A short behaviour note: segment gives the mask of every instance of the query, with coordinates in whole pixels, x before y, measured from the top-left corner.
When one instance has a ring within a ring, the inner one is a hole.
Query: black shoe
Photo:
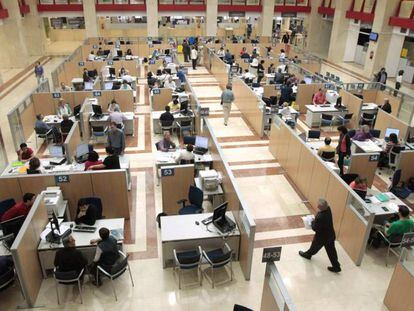
[[[301,251],[299,251],[299,255],[304,258],[310,260],[311,258],[311,256],[307,255],[305,252]]]
[[[328,270],[332,272],[337,273],[341,272],[341,268],[339,267],[334,267],[330,266],[326,268],[328,269]]]

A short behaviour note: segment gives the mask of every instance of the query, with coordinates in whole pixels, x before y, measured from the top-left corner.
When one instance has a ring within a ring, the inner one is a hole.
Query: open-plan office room
[[[356,1],[147,1],[0,1],[0,35],[6,39],[15,25],[20,39],[16,44],[6,42],[0,49],[0,122],[0,309],[83,310],[125,309],[160,310],[411,310],[414,280],[414,98],[409,34],[398,33],[402,29],[412,29],[413,1],[376,0],[374,5]],[[340,50],[361,42],[359,29],[371,30],[356,63],[349,61],[351,53]],[[28,40],[35,21],[42,22],[41,33]],[[28,56],[26,61],[12,55],[19,49]],[[319,41],[323,48],[315,46],[321,34],[331,39]]]

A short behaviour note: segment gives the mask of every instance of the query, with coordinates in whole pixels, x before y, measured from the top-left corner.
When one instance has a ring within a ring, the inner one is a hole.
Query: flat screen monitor
[[[106,82],[104,86],[104,89],[107,90],[112,90],[113,84],[113,82]]]
[[[195,146],[200,148],[207,149],[208,149],[208,138],[206,137],[200,136],[196,136],[195,142]]]
[[[214,209],[213,214],[213,220],[212,218],[213,223],[222,219],[224,220],[225,219],[226,209],[227,211],[228,202],[225,202]]]
[[[187,112],[188,110],[188,101],[186,100],[180,103],[180,110],[184,112]]]
[[[102,115],[102,107],[99,105],[92,105],[92,108],[95,115]]]
[[[89,153],[89,145],[87,144],[79,144],[76,149],[76,157],[79,158],[84,156]]]
[[[371,32],[369,36],[369,40],[372,41],[376,42],[378,39],[378,33],[374,32]]]
[[[304,80],[306,84],[311,84],[312,82],[312,78],[310,77],[304,77]]]
[[[63,151],[62,146],[52,145],[50,145],[49,148],[49,152],[51,156],[56,157],[63,157]]]
[[[389,128],[387,128],[385,132],[385,138],[389,138],[387,137],[391,136],[389,135],[393,133],[397,135],[398,138],[399,134],[399,129]]]
[[[93,82],[85,82],[84,85],[84,89],[87,90],[93,90]]]
[[[110,67],[109,70],[110,77],[111,76],[115,76],[116,74],[115,68],[114,67]]]
[[[117,55],[118,57],[122,57],[123,53],[122,50],[117,50]]]
[[[166,55],[164,59],[166,63],[167,64],[172,63],[172,57],[168,55],[167,56]]]
[[[78,105],[74,107],[74,115],[75,117],[79,115],[80,114],[81,106],[82,105]]]
[[[196,137],[194,136],[184,136],[183,141],[184,144],[187,145],[195,145],[196,141]]]

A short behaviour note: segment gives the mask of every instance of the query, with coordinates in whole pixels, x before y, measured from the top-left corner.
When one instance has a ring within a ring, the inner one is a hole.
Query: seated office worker
[[[310,260],[312,256],[317,254],[322,247],[324,247],[327,253],[332,266],[329,266],[327,269],[332,272],[336,272],[337,273],[341,271],[340,264],[338,260],[337,252],[335,246],[335,241],[336,237],[333,225],[332,214],[331,210],[326,200],[322,199],[319,199],[318,204],[318,208],[319,210],[315,217],[314,221],[312,223],[312,228],[315,232],[315,234],[310,248],[305,252],[299,250],[299,255],[304,258]]]
[[[95,165],[99,165],[103,163],[100,159],[99,161],[99,155],[96,151],[93,151],[89,152],[87,160],[85,163],[85,171],[89,169],[88,168]]]
[[[125,145],[125,135],[123,131],[117,127],[117,123],[111,121],[110,126],[110,127],[107,134],[108,138],[107,139],[107,144],[108,146],[113,148],[115,153],[115,154],[120,155],[124,153]]]
[[[389,99],[385,99],[384,102],[384,103],[381,107],[382,110],[386,112],[391,114],[392,110],[392,108],[389,102]]]
[[[337,163],[340,170],[341,177],[344,173],[343,169],[345,157],[349,157],[351,154],[351,140],[346,127],[344,126],[339,126],[337,129],[340,135],[339,138],[338,144],[336,148],[336,149],[338,156],[338,161]]]
[[[174,97],[172,101],[168,104],[168,106],[172,112],[179,111],[181,107],[181,106],[177,97]]]
[[[118,107],[115,107],[113,112],[110,113],[109,117],[109,121],[111,122],[115,122],[118,128],[121,129],[123,125],[123,122],[127,120],[127,119],[123,113],[122,113]]]
[[[62,117],[64,115],[72,115],[72,110],[67,102],[66,104],[63,99],[60,99],[58,103],[58,105],[56,111],[58,116]]]
[[[132,88],[128,83],[126,80],[123,80],[122,84],[120,89],[123,90],[132,90]]]
[[[167,152],[172,149],[175,149],[176,147],[175,143],[171,140],[171,135],[169,131],[166,131],[165,130],[163,139],[157,143],[158,145],[158,149],[163,152]]]
[[[92,274],[96,277],[96,270],[98,265],[105,267],[109,267],[115,264],[119,256],[117,241],[114,237],[110,235],[110,231],[104,227],[99,230],[100,239],[95,239],[90,241],[91,244],[97,244],[95,256],[90,270]],[[100,286],[101,282],[99,278],[95,280],[94,285]]]
[[[78,275],[81,270],[87,266],[87,261],[81,251],[76,248],[76,240],[70,235],[62,239],[62,243],[64,247],[62,250],[62,248],[57,251],[55,256],[54,263],[55,266],[59,272],[65,272],[76,271]]]
[[[26,172],[28,174],[43,174],[45,173],[45,169],[43,168],[39,159],[40,158],[34,157],[32,158],[31,158],[29,162],[29,166]]]
[[[86,200],[82,199],[78,201],[78,206],[76,214],[75,223],[78,224],[83,224],[87,225],[92,226],[95,224],[97,218],[98,212],[97,208],[96,206],[92,204],[88,204]]]
[[[352,138],[354,140],[359,141],[363,141],[372,139],[373,137],[370,132],[370,127],[367,125],[363,125],[356,133]]]
[[[32,158],[34,157],[34,153],[32,149],[28,147],[26,143],[22,143],[20,144],[20,148],[17,152],[19,162],[20,161],[24,162],[28,161]]]
[[[23,195],[23,201],[17,203],[3,214],[1,220],[3,222],[14,218],[20,216],[26,216],[29,212],[31,208],[34,203],[36,198],[35,194],[31,193],[27,193]]]
[[[112,147],[109,146],[105,148],[107,155],[102,164],[93,165],[88,168],[88,170],[92,170],[111,169],[120,169],[120,167],[119,156],[117,155]]]
[[[120,108],[119,104],[117,103],[115,99],[113,99],[108,105],[108,112],[110,113],[115,111],[115,107],[116,108],[120,109],[118,110],[121,111]]]
[[[89,82],[94,80],[89,76],[88,70],[86,67],[83,72],[83,82]]]
[[[174,122],[174,117],[171,113],[170,110],[171,110],[170,106],[166,106],[165,108],[165,112],[160,115],[160,122],[162,126],[167,126],[165,127],[172,126]]]
[[[179,165],[181,161],[187,161],[189,162],[194,160],[194,156],[193,151],[194,147],[192,146],[194,145],[188,144],[184,150],[181,150],[175,160]]]
[[[319,156],[322,156],[322,153],[325,152],[335,152],[336,150],[336,148],[332,146],[331,145],[331,138],[329,137],[325,137],[324,142],[324,146],[321,146],[318,150],[318,152],[317,152]]]
[[[72,120],[70,120],[68,115],[64,114],[62,117],[63,119],[61,123],[60,124],[61,128],[61,132],[64,133],[69,133],[74,123]]]
[[[366,178],[357,177],[355,180],[350,183],[350,187],[354,190],[365,191],[365,193],[368,189],[367,180]]]
[[[320,88],[318,92],[314,94],[313,99],[313,104],[316,105],[322,105],[327,103],[326,96],[326,91]]]

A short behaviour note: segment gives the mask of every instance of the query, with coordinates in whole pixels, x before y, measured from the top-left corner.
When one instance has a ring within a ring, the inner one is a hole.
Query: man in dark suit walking
[[[316,232],[310,248],[305,252],[299,250],[299,255],[309,260],[310,260],[313,255],[317,254],[320,249],[324,246],[332,266],[327,268],[329,271],[337,273],[341,271],[340,264],[338,260],[337,252],[335,246],[335,237],[336,239],[333,223],[331,210],[326,200],[322,199],[319,199],[318,206],[319,211],[315,217],[314,221],[312,223],[312,229]]]

